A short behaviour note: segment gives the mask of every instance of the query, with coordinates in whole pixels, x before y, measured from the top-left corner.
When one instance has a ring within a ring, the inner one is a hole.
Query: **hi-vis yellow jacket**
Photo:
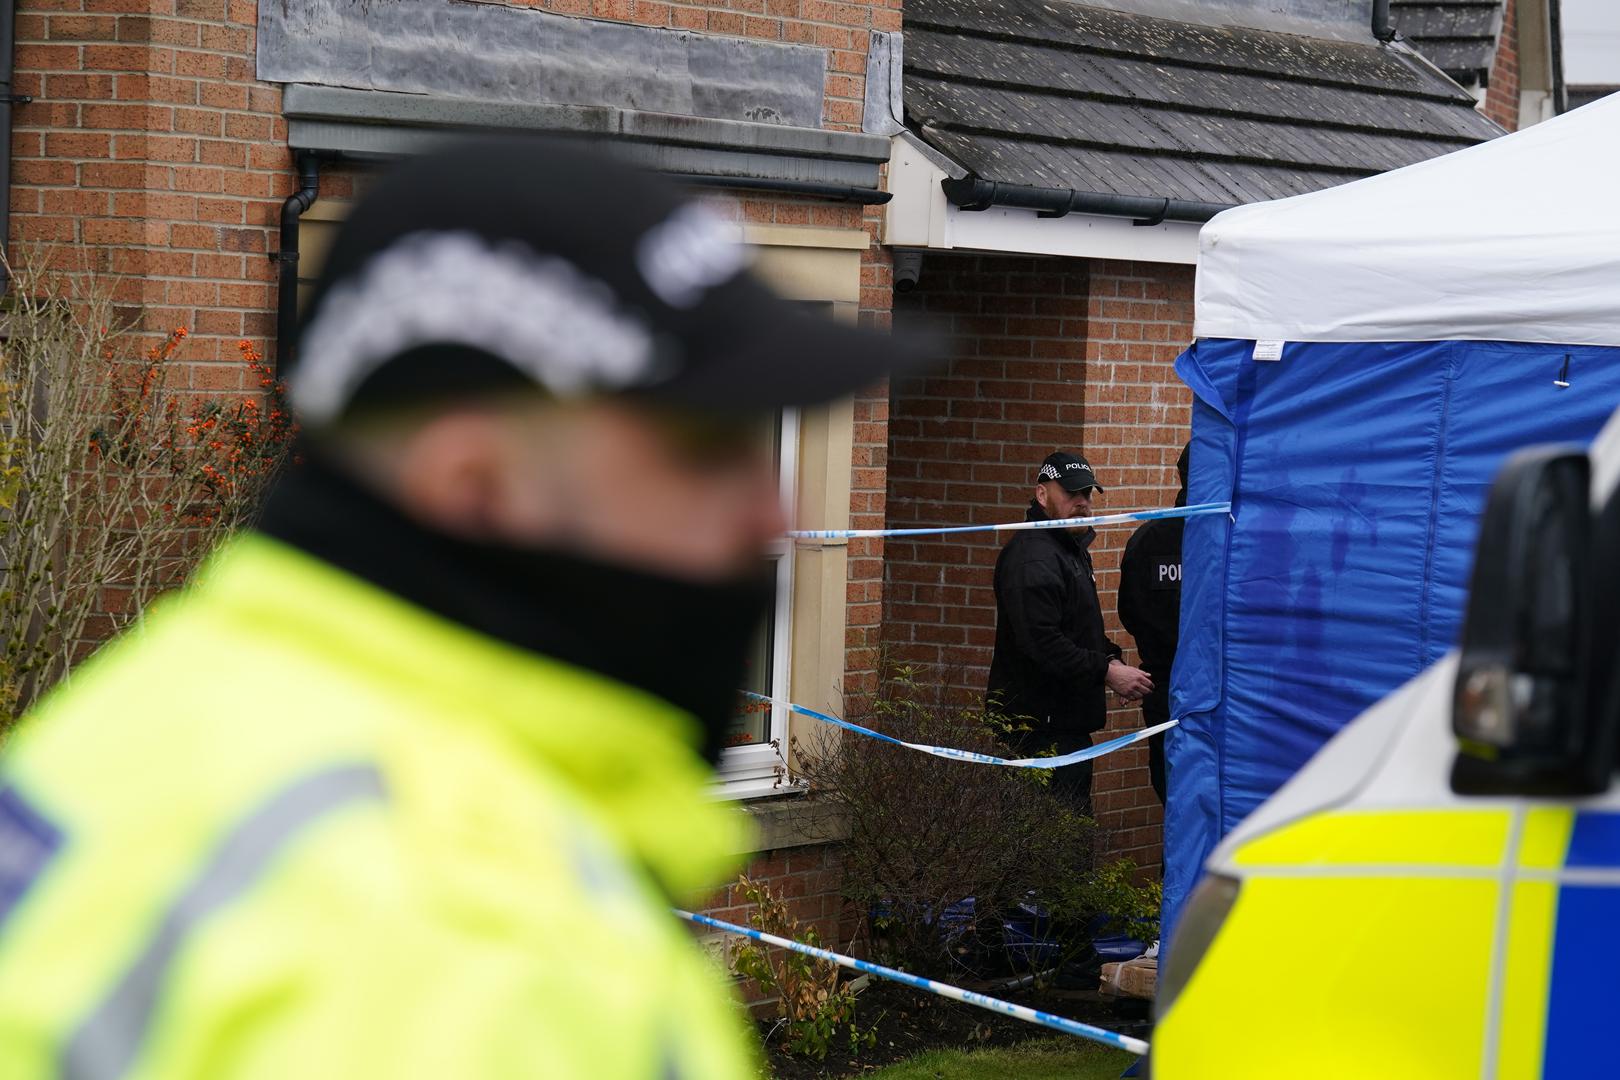
[[[249,536],[216,557],[195,589],[157,609],[142,632],[108,648],[36,714],[0,769],[0,1076],[8,1080],[393,1080],[407,1078],[731,1078],[757,1075],[751,1046],[719,971],[667,910],[671,900],[692,901],[724,875],[747,840],[739,815],[709,798],[690,718],[646,694],[466,631],[268,538]]]

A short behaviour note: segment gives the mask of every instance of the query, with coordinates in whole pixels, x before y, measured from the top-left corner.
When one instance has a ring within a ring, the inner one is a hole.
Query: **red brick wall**
[[[875,690],[881,647],[884,583],[884,540],[856,540],[849,541],[846,601],[846,647],[843,695],[845,712],[858,710],[860,701]],[[886,522],[889,392],[885,383],[860,394],[855,400],[850,527],[857,529],[884,528]]]
[[[1507,0],[1503,18],[1503,24],[1496,55],[1489,76],[1489,81],[1483,110],[1487,116],[1501,124],[1509,131],[1515,131],[1519,128],[1520,84],[1518,66],[1517,0]]]
[[[1159,264],[1096,262],[1092,266],[1086,350],[1087,422],[1085,447],[1100,477],[1112,478],[1105,507],[1120,510],[1171,506],[1180,485],[1174,465],[1189,435],[1191,393],[1173,373],[1173,361],[1191,341],[1193,268]],[[1162,811],[1147,781],[1147,750],[1145,742],[1100,759],[1095,764],[1093,791],[1098,820],[1108,834],[1114,851],[1148,867],[1162,860]],[[1101,528],[1092,550],[1109,635],[1128,648],[1127,660],[1135,662],[1134,646],[1117,620],[1118,567],[1131,527]],[[1114,706],[1103,738],[1139,729],[1143,721],[1138,706]]]
[[[53,244],[61,256],[124,275],[116,296],[141,329],[155,333],[183,324],[194,331],[181,357],[194,361],[192,383],[201,390],[240,385],[241,365],[219,367],[205,362],[236,357],[235,341],[245,336],[265,345],[273,330],[274,266],[266,256],[281,200],[292,189],[278,89],[253,80],[255,5],[251,0],[19,0],[16,89],[35,100],[17,110],[13,138],[12,242]]]
[[[751,881],[766,884],[774,896],[786,899],[790,916],[815,929],[825,947],[838,948],[848,946],[857,922],[842,896],[843,870],[842,848],[838,845],[814,845],[758,853],[745,870]],[[712,917],[742,925],[751,925],[750,913],[754,910],[738,886],[733,884],[720,891],[702,911]],[[750,996],[758,1000],[757,986]]]
[[[843,692],[845,711],[859,710],[861,700],[875,690],[881,645],[884,586],[884,540],[856,540],[849,541],[846,604],[846,650]],[[885,381],[857,395],[854,406],[850,520],[851,529],[886,528],[888,446],[889,388]],[[888,250],[879,243],[882,219],[881,207],[868,207],[863,221],[873,241],[862,262],[861,323],[877,329],[887,329],[891,324],[892,286],[892,260]]]
[[[1088,269],[1084,262],[1015,257],[929,254],[916,290],[896,297],[896,315],[919,310],[953,335],[953,359],[940,374],[897,381],[890,400],[889,527],[995,523],[1022,518],[1041,460],[1056,447],[1079,447],[1083,440]],[[972,694],[983,694],[993,644],[996,609],[990,577],[1001,543],[992,533],[888,541],[884,641],[893,661],[933,666]]]
[[[1097,505],[1103,511],[1170,505],[1177,489],[1174,463],[1187,436],[1190,396],[1170,367],[1191,336],[1191,269],[1172,266],[990,256],[929,254],[916,291],[896,298],[897,318],[915,310],[945,321],[954,336],[953,361],[940,375],[896,381],[891,398],[889,485],[890,527],[1002,522],[1022,518],[1041,459],[1054,448],[1081,448],[1094,464],[1107,490]],[[934,666],[968,696],[982,694],[994,642],[993,566],[1002,542],[990,534],[888,542],[883,643],[896,661]],[[1160,862],[1161,813],[1147,780],[1144,745],[1099,760],[1094,779],[1095,805],[1114,852],[1151,866]],[[1134,660],[1134,648],[1114,615],[1119,559],[1131,530],[1127,527],[1102,528],[1092,550],[1109,631]],[[1114,708],[1109,731],[1135,730],[1141,723],[1139,708]]]

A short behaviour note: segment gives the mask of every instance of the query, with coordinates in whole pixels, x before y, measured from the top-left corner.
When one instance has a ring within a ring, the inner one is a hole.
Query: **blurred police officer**
[[[1182,576],[1181,552],[1185,518],[1152,520],[1140,526],[1128,542],[1122,561],[1118,608],[1121,621],[1136,643],[1143,667],[1153,679],[1154,689],[1140,702],[1145,726],[1155,726],[1170,720],[1170,680],[1179,639],[1179,612]],[[1163,805],[1166,795],[1164,732],[1149,737],[1149,764],[1151,784]],[[1189,447],[1184,448],[1176,464],[1181,485],[1174,505],[1186,506]]]
[[[1121,661],[1122,650],[1106,637],[1089,549],[1096,530],[1082,526],[1017,531],[999,554],[993,579],[997,605],[997,629],[987,695],[988,705],[1029,726],[1016,742],[1024,752],[1066,754],[1090,745],[1090,735],[1105,727],[1109,688],[1126,700],[1137,700],[1153,689],[1148,674]],[[1092,492],[1102,493],[1090,464],[1079,453],[1053,452],[1040,466],[1026,521],[1066,520],[1092,514]],[[1084,814],[1091,815],[1091,762],[1083,762],[1055,770],[1052,790]]]
[[[769,590],[760,555],[784,526],[769,451],[753,438],[759,416],[848,393],[894,366],[894,344],[801,312],[750,278],[732,229],[658,182],[581,152],[525,140],[484,140],[432,154],[386,176],[344,226],[310,304],[289,389],[309,440],[255,530],[218,553],[188,593],[155,609],[143,633],[116,643],[37,713],[8,758],[0,785],[0,1074],[9,1080],[147,1078],[752,1078],[750,1042],[717,972],[668,909],[711,890],[749,843],[736,811],[711,797],[711,766]]]

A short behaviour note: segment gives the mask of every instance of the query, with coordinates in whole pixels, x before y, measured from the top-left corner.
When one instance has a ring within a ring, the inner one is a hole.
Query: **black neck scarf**
[[[717,760],[743,679],[747,650],[775,592],[768,575],[721,583],[687,581],[597,561],[583,555],[462,540],[424,526],[375,495],[306,447],[301,464],[287,468],[269,497],[257,529],[421,607],[478,632],[649,692],[696,716],[704,731],[702,753],[711,763]]]

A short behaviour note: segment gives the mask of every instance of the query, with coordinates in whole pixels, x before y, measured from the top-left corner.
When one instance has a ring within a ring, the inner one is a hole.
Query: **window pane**
[[[768,696],[772,696],[772,680],[774,657],[775,621],[773,612],[761,625],[750,648],[744,680],[743,689]],[[739,696],[737,711],[725,734],[723,746],[739,746],[769,742],[771,704]]]

